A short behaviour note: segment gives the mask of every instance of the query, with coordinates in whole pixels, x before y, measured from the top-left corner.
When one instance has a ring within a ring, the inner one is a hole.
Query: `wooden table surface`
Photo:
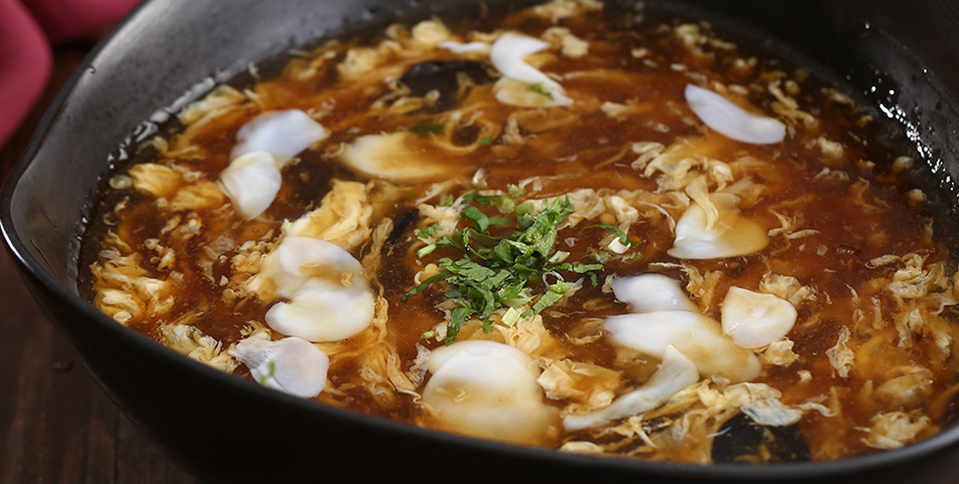
[[[10,255],[4,250],[0,252],[0,412],[0,483],[79,483],[102,484],[190,483],[195,482],[163,456],[143,433],[122,414],[98,387],[67,344],[46,319],[20,280]],[[42,98],[21,128],[0,151],[0,179],[6,178],[24,150],[43,113],[52,102],[58,90],[92,47],[92,42],[77,42],[56,47],[53,74]]]

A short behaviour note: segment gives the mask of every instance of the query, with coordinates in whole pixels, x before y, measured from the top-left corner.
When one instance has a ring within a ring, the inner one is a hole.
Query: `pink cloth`
[[[116,22],[136,4],[139,0],[0,0],[0,147],[2,147],[26,116],[44,89],[52,66],[52,44],[74,39]]]

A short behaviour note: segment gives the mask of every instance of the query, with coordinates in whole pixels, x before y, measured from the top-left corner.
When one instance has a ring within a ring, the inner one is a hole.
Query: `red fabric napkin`
[[[136,4],[139,0],[0,0],[0,147],[2,147],[26,116],[45,87],[52,66],[52,45],[88,34],[117,21]]]

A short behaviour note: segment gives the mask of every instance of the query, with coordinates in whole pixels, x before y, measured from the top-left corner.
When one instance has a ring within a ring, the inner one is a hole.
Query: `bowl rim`
[[[834,477],[891,466],[919,459],[950,446],[959,445],[959,419],[932,436],[900,448],[835,460],[762,464],[758,465],[725,463],[703,464],[652,461],[620,457],[584,455],[481,439],[428,429],[354,411],[342,409],[275,391],[193,360],[115,321],[69,290],[44,268],[44,262],[31,254],[15,223],[12,204],[20,183],[45,140],[57,133],[61,111],[66,100],[75,94],[81,75],[95,63],[106,48],[149,8],[162,0],[145,0],[136,6],[106,34],[82,61],[57,94],[40,121],[23,154],[0,188],[0,236],[28,286],[30,281],[111,335],[138,350],[168,361],[173,365],[241,393],[251,392],[258,397],[306,412],[323,414],[364,427],[377,427],[395,434],[405,434],[454,446],[496,454],[520,455],[524,458],[558,465],[597,469],[610,468],[625,474],[652,475],[699,479],[713,478],[758,481],[776,478],[791,478]],[[86,367],[85,357],[77,351],[72,342],[68,343]],[[110,391],[104,392],[117,404]]]

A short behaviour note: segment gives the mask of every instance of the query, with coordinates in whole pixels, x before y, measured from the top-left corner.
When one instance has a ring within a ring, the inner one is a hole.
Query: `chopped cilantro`
[[[461,219],[469,220],[477,231],[485,233],[489,226],[489,217],[475,206],[469,205],[460,213]]]
[[[589,256],[599,263],[603,264],[607,263],[610,257],[609,253],[604,251],[604,252],[595,253],[591,253]]]
[[[523,197],[526,195],[526,190],[519,186],[510,184],[508,187],[508,191],[509,197],[515,199]]]
[[[454,201],[454,197],[451,195],[446,195],[442,196],[439,202],[439,206],[444,207],[449,207],[453,205]]]
[[[537,83],[530,86],[529,90],[538,94],[545,96],[552,101],[555,101],[553,94],[545,90],[544,89],[541,83]]]
[[[570,286],[563,281],[559,281],[549,286],[549,290],[539,298],[533,306],[533,307],[523,313],[522,316],[527,317],[539,313],[556,302],[569,290]]]
[[[463,203],[468,205],[474,203],[488,206],[493,205],[494,202],[502,198],[500,195],[480,195],[477,191],[473,191],[466,194],[463,198]]]
[[[436,244],[430,244],[426,246],[425,246],[417,251],[417,256],[418,258],[422,258],[431,253],[437,248]]]
[[[419,136],[424,137],[430,134],[445,135],[445,125],[436,123],[427,123],[425,124],[421,124],[413,127],[413,131]]]
[[[622,244],[628,246],[635,246],[640,245],[640,243],[632,240],[622,230],[617,227],[611,225],[601,224],[584,227],[587,229],[595,228],[599,228],[611,231],[617,236]]]
[[[461,307],[454,309],[451,313],[451,318],[447,328],[447,336],[444,342],[449,345],[456,341],[456,336],[462,323],[466,321],[470,316],[476,313],[474,309],[467,307]]]
[[[505,313],[501,319],[501,323],[508,327],[513,327],[520,317],[520,313],[512,307],[508,307]]]
[[[267,381],[275,375],[276,368],[275,361],[269,361],[268,366],[269,372],[266,374],[261,376],[258,382],[261,386],[265,386]]]
[[[604,270],[602,263],[586,264],[567,261],[570,253],[556,250],[558,228],[574,210],[568,198],[543,202],[541,211],[536,212],[530,201],[517,204],[510,198],[499,196],[485,196],[473,191],[462,198],[467,205],[461,212],[461,220],[467,221],[469,225],[421,249],[417,252],[420,259],[438,248],[458,249],[460,258],[442,257],[434,261],[442,271],[407,292],[401,299],[402,303],[441,280],[445,282],[444,296],[455,301],[457,307],[451,311],[445,344],[453,344],[461,324],[475,316],[483,323],[483,331],[491,331],[493,322],[490,318],[494,311],[505,308],[505,313],[500,319],[501,324],[512,326],[518,319],[539,313],[559,301],[570,288],[559,276],[560,271],[586,275],[596,285],[596,272]],[[516,227],[513,231],[502,237],[494,236],[487,232],[491,226]],[[560,279],[544,288],[543,276],[548,273],[554,273]],[[491,216],[488,212],[495,206],[505,217]],[[520,314],[517,308],[528,308]],[[513,209],[504,212],[504,206]],[[537,285],[541,294],[536,295]]]
[[[481,138],[479,141],[479,145],[491,144],[494,140],[495,139],[491,136],[486,136],[488,137]]]
[[[499,203],[498,207],[498,211],[502,214],[510,214],[515,212],[515,202],[512,198],[508,197],[502,197]]]
[[[438,223],[424,228],[420,230],[417,234],[418,238],[426,239],[431,237],[435,235],[442,228]]]

